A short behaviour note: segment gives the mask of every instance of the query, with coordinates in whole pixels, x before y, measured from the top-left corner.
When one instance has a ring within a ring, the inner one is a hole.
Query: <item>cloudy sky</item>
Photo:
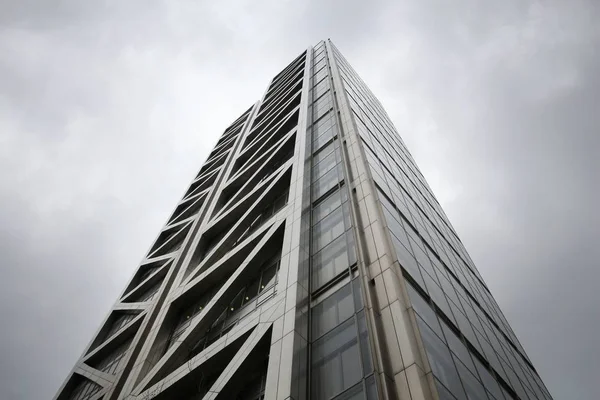
[[[600,7],[595,0],[566,0],[481,2],[475,0],[379,1],[160,1],[0,0],[0,321],[0,399],[51,399],[225,127],[261,96],[270,78],[309,45],[329,36],[382,101],[455,226],[535,365],[556,399],[582,400],[597,399],[600,368],[599,248],[600,202],[600,53]]]

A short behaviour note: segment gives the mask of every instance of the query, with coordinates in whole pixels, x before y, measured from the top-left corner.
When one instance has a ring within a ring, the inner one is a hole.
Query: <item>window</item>
[[[395,248],[398,260],[402,268],[409,273],[413,280],[417,282],[417,284],[423,288],[425,288],[424,280],[421,274],[420,269],[413,255],[411,250],[402,243],[392,234],[391,236],[394,247]]]
[[[87,400],[91,398],[100,391],[101,387],[96,383],[82,377],[81,380],[75,387],[71,393],[69,400]]]
[[[145,269],[140,275],[138,279],[138,282],[143,282],[143,281],[161,267],[158,266],[156,267],[146,267]]]
[[[312,308],[312,336],[315,340],[349,318],[354,315],[354,311],[352,291],[349,283],[333,294]]]
[[[347,195],[345,190],[338,190],[333,193],[320,202],[314,207],[312,212],[313,222],[315,223],[319,221],[336,209],[342,205],[342,201],[347,201]]]
[[[328,400],[335,395],[349,388],[362,379],[362,374],[357,334],[354,318],[350,319],[314,343],[312,349],[312,400]]]
[[[143,302],[152,301],[157,293],[160,287],[161,282],[159,282],[147,290],[141,295],[137,301],[138,302]]]
[[[339,237],[331,243],[326,246],[312,257],[312,289],[315,290],[321,287],[335,277],[346,270],[356,262],[354,251],[354,244],[352,234],[348,233]]]
[[[248,224],[246,228],[243,232],[234,243],[231,247],[234,247],[241,242],[250,235],[261,226],[287,204],[288,189],[286,190],[270,203],[264,207],[252,221],[252,222]],[[223,235],[220,235],[219,239],[213,241],[213,246],[220,241]]]
[[[334,129],[335,122],[330,112],[313,124],[313,131],[312,135],[313,139],[313,149],[315,151],[328,142],[335,134],[335,127]]]
[[[479,381],[465,366],[460,360],[453,356],[456,365],[460,376],[463,383],[463,386],[467,394],[469,400],[487,400],[487,396],[485,391],[482,385]]]
[[[460,339],[445,323],[442,323],[442,328],[448,345],[451,350],[473,374],[476,374],[476,370],[470,355],[469,351]]]
[[[344,222],[344,213],[342,207],[339,207],[314,225],[312,230],[313,244],[313,252],[316,252],[344,233],[345,229]]]
[[[312,186],[312,199],[318,199],[330,190],[339,183],[343,176],[341,164],[338,164],[337,167],[331,169],[318,179]]]
[[[326,64],[325,58],[323,58],[315,64],[314,69],[317,71],[321,68],[325,66]]]
[[[319,82],[328,75],[328,73],[327,68],[325,68],[324,66],[314,74],[314,81],[315,83]]]
[[[333,106],[332,97],[328,88],[327,91],[315,102],[314,107],[314,117],[316,120],[331,110]]]
[[[332,151],[334,147],[332,142],[331,143],[314,157],[313,162],[312,174],[312,178],[313,182],[317,180],[327,172],[336,166],[337,162],[336,157],[336,151]]]
[[[486,389],[491,393],[494,398],[498,400],[502,400],[503,398],[502,392],[500,387],[498,383],[488,370],[483,365],[476,357],[472,357],[480,377]]]
[[[417,318],[418,323],[421,335],[431,368],[433,373],[450,392],[460,399],[466,398],[465,394],[450,352],[447,347],[421,319]]]
[[[128,341],[120,345],[107,356],[97,365],[97,369],[112,375],[116,375],[126,354],[132,340],[128,340]]]
[[[323,79],[314,86],[314,98],[318,98],[330,88],[330,86],[329,79],[325,78],[326,79]]]
[[[403,227],[396,217],[392,214],[384,206],[383,210],[386,221],[390,230],[399,241],[403,243],[408,243],[407,237],[405,231]]]
[[[192,320],[199,315],[206,305],[214,295],[219,288],[215,287],[208,290],[191,306],[183,310],[179,315],[178,320],[172,332],[166,349],[172,346],[183,334],[191,324]]]
[[[234,296],[232,300],[213,323],[211,327],[204,337],[200,339],[190,354],[190,358],[197,354],[224,335],[238,323],[242,319],[254,311],[258,305],[272,296],[275,292],[275,285],[277,281],[277,275],[280,265],[280,254],[264,263],[257,275],[250,283],[243,288]]]
[[[106,335],[106,338],[109,338],[136,317],[137,314],[129,313],[124,313],[126,314],[121,314],[116,317],[109,330]]]
[[[368,335],[368,331],[366,319],[363,310],[357,314],[359,337],[361,352],[362,363],[364,374],[368,374],[373,371],[373,367],[370,348],[369,340]]]
[[[411,284],[407,284],[407,288],[410,300],[414,310],[429,326],[439,337],[443,337],[442,329],[441,328],[437,317],[434,311],[424,298],[413,288]]]

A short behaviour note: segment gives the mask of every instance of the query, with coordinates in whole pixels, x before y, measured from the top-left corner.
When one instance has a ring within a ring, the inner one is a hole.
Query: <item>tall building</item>
[[[550,395],[383,108],[329,39],[306,50],[274,77],[263,96],[225,130],[147,254],[54,399],[61,400],[167,400],[230,399],[309,400],[528,399],[551,400]]]

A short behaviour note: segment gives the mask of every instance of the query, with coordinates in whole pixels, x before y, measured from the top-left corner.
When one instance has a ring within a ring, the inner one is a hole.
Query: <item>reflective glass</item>
[[[440,338],[444,337],[437,317],[434,311],[422,296],[413,288],[411,284],[407,284],[407,288],[410,300],[414,310],[434,331]]]
[[[320,162],[314,164],[312,171],[312,176],[313,182],[319,179],[323,175],[330,170],[335,166],[337,162],[336,160],[336,156],[335,152],[331,152],[320,160]]]
[[[370,376],[366,381],[367,400],[379,400],[379,397],[377,393],[377,387],[374,376]]]
[[[333,139],[336,133],[335,125],[333,125],[327,130],[317,136],[313,136],[313,148],[315,151]]]
[[[391,231],[396,237],[398,239],[403,243],[407,243],[407,237],[403,227],[397,219],[385,208],[383,210],[386,220],[388,227]]]
[[[435,376],[457,397],[460,399],[466,398],[463,388],[450,353],[447,347],[421,319],[417,318],[421,334],[432,371]]]
[[[313,251],[318,251],[326,245],[344,233],[344,215],[342,207],[338,207],[338,208],[325,217],[313,226],[312,234],[313,236]]]
[[[354,318],[346,322],[314,343],[312,349],[312,399],[319,400],[327,400],[358,382],[362,376],[357,334]]]
[[[313,339],[318,338],[324,334],[349,318],[354,314],[352,291],[350,285],[348,284],[312,308],[312,335]]]
[[[498,400],[503,400],[503,397],[501,389],[498,383],[495,379],[483,364],[475,357],[473,357],[473,361],[475,365],[481,379],[486,389]]]
[[[368,374],[372,372],[373,368],[372,362],[370,345],[369,341],[367,324],[364,312],[361,311],[357,316],[358,325],[359,331],[359,335],[361,355],[364,374]]]
[[[474,365],[469,351],[462,341],[460,339],[443,321],[441,324],[449,347],[454,354],[470,369],[472,373],[476,374],[477,373]]]
[[[314,76],[314,81],[315,83],[320,81],[327,76],[327,68],[324,67],[319,70],[318,70]]]
[[[470,400],[488,400],[486,393],[482,385],[479,381],[465,366],[460,360],[454,358],[456,366],[462,381],[463,382],[463,386],[467,394],[467,398]]]
[[[312,162],[313,166],[315,166],[328,156],[334,151],[335,147],[333,143],[334,142],[332,142],[320,149],[319,150],[319,151],[314,153],[313,156]]]
[[[334,187],[340,180],[341,175],[338,170],[340,168],[333,168],[326,173],[318,180],[313,184],[313,189],[312,196],[313,194],[313,199],[317,199]]]
[[[365,398],[363,391],[362,383],[360,383],[343,393],[338,396],[335,397],[334,400],[364,400]]]
[[[355,308],[358,311],[362,309],[363,307],[362,294],[360,286],[360,278],[355,278],[352,283],[353,287],[354,302]]]
[[[313,271],[312,275],[313,279],[313,290],[315,290],[323,285],[345,270],[350,266],[345,236],[341,236],[325,247],[314,256],[313,257]]]
[[[313,210],[313,224],[319,221],[329,214],[334,210],[341,206],[342,202],[342,191],[337,190],[315,206]]]
[[[426,287],[419,268],[417,263],[411,251],[408,249],[392,234],[392,241],[401,267],[405,269],[416,282],[425,290]]]
[[[438,379],[435,379],[436,388],[439,396],[439,400],[456,400],[456,398],[449,392],[447,388],[442,385]]]

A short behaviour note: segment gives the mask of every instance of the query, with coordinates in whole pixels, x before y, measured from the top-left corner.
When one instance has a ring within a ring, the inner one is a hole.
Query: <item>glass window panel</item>
[[[503,388],[505,387],[501,387],[502,392],[504,395],[505,399],[514,399],[514,397],[510,394],[509,393],[506,389]]]
[[[467,394],[467,398],[470,400],[488,400],[486,393],[482,385],[478,380],[464,365],[460,360],[454,358],[455,364],[460,376],[463,383],[463,386]]]
[[[318,108],[315,109],[315,118],[317,119],[319,118],[326,113],[327,113],[331,110],[333,106],[331,101],[324,103],[318,105]]]
[[[259,291],[260,279],[254,279],[248,286],[246,289],[244,297],[243,304],[245,304],[251,301],[258,295]]]
[[[242,289],[234,298],[229,305],[229,308],[228,313],[231,314],[241,308],[243,297],[244,299],[244,292],[246,292]]]
[[[334,400],[364,400],[365,396],[363,392],[363,387],[361,382],[350,389],[343,393],[338,396],[335,397]]]
[[[314,93],[315,98],[317,98],[321,96],[325,91],[329,90],[330,84],[329,82],[330,80],[326,78],[322,80],[315,86],[314,91],[315,95]]]
[[[326,68],[325,69],[324,67],[317,71],[317,72],[314,76],[314,82],[318,82],[322,80],[322,79],[326,77],[328,72]]]
[[[356,328],[353,318],[340,326],[314,343],[312,349],[312,398],[316,400],[328,400],[337,394],[357,383],[361,379],[362,375],[360,364],[360,356]]]
[[[442,324],[442,328],[444,332],[447,342],[451,350],[469,369],[472,373],[476,374],[476,370],[470,355],[470,352],[460,339],[443,321]]]
[[[357,316],[359,332],[360,347],[364,374],[368,374],[372,372],[373,368],[371,354],[369,339],[368,334],[367,322],[365,317],[364,312],[360,312]]]
[[[340,181],[340,177],[343,176],[338,172],[339,168],[333,168],[313,184],[313,199],[317,199],[335,186]]]
[[[403,243],[409,243],[404,229],[398,220],[385,208],[383,208],[383,212],[387,221],[388,227],[396,237],[398,239]]]
[[[404,244],[402,244],[392,233],[391,237],[396,251],[399,263],[424,290],[426,287],[419,268],[417,263],[410,250],[406,248]]]
[[[366,379],[366,384],[367,390],[366,388],[367,394],[367,400],[379,400],[379,397],[377,393],[377,387],[374,376],[372,375]]]
[[[336,134],[336,130],[334,126],[318,136],[314,136],[313,143],[313,150],[315,151],[317,150],[332,140]]]
[[[483,364],[475,357],[473,357],[473,361],[475,365],[481,379],[486,389],[498,400],[503,400],[503,396],[499,384]]]
[[[438,379],[435,379],[436,388],[439,396],[439,400],[456,400],[456,399],[448,390],[445,386],[443,386]]]
[[[432,265],[427,258],[423,260],[417,260],[419,263],[422,270],[426,272],[433,280],[437,285],[438,283],[439,285],[437,276],[435,271]],[[416,250],[415,253],[419,253],[419,250]],[[412,249],[415,250],[415,248]]]
[[[314,108],[317,109],[323,108],[325,106],[329,103],[329,107],[331,107],[331,102],[332,98],[331,93],[329,89],[326,90],[326,91],[322,93],[319,97],[315,99],[314,104]]]
[[[320,303],[313,307],[312,312],[312,331],[313,339],[318,338],[352,316],[354,312],[352,293],[349,283]]]
[[[313,165],[317,165],[319,163],[333,152],[335,148],[333,142],[331,143],[330,143],[326,146],[322,148],[317,152],[313,155],[313,159],[312,161]]]
[[[333,193],[325,199],[317,204],[313,210],[313,222],[315,223],[319,221],[342,205],[342,192],[346,192],[338,190]]]
[[[449,299],[453,301],[453,302],[459,309],[461,308],[461,304],[458,296],[454,288],[448,279],[446,279],[443,275],[439,274],[438,277],[438,281],[440,282],[442,289]]]
[[[454,322],[454,317],[449,304],[443,292],[434,280],[427,272],[422,271],[422,275],[426,285],[428,293],[434,302],[444,313],[450,320]]]
[[[483,338],[483,337],[480,333],[476,333],[479,344],[481,348],[481,352],[492,366],[496,372],[497,372],[506,379],[504,372],[501,365],[498,357],[487,340]]]
[[[434,375],[457,397],[461,399],[466,398],[465,394],[453,361],[449,349],[419,317],[417,319],[427,355]]]
[[[327,156],[323,157],[323,159],[317,164],[313,166],[312,171],[312,178],[313,182],[317,180],[327,172],[333,168],[334,168],[337,163],[336,156],[335,152],[330,152]]]
[[[407,288],[410,300],[414,310],[434,331],[440,338],[444,337],[437,317],[434,311],[422,296],[413,288],[411,284],[407,284]]]
[[[319,70],[320,69],[326,65],[325,56],[324,58],[320,60],[315,64],[314,68],[315,70]]]
[[[313,290],[317,289],[348,268],[350,265],[345,236],[341,236],[325,247],[313,257]]]
[[[352,283],[353,287],[354,303],[355,308],[357,311],[362,309],[363,305],[362,294],[360,286],[360,278],[355,278]]]
[[[334,120],[331,115],[328,115],[321,118],[313,124],[313,138],[315,138],[321,135],[325,132],[329,130],[334,124]]]
[[[512,387],[522,399],[526,399],[528,398],[523,387],[522,386],[520,381],[514,372],[506,363],[501,360],[502,361],[500,361],[508,378],[508,381]]]
[[[345,229],[344,224],[344,215],[342,207],[339,207],[314,225],[312,232],[313,240],[313,251],[318,251],[325,246],[338,237],[343,234]]]
[[[384,207],[397,218],[394,204],[392,203],[384,193],[379,190],[378,189],[379,197],[379,198],[383,206]]]
[[[276,278],[277,268],[278,264],[273,264],[265,269],[262,273],[261,280],[260,288],[259,289],[259,293],[260,293],[265,290],[274,285]]]

